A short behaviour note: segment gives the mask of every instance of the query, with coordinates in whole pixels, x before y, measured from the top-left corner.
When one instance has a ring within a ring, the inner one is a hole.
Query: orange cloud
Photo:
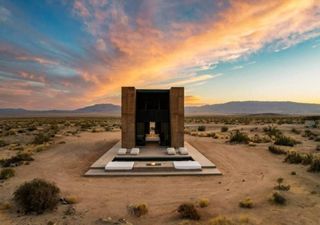
[[[100,41],[100,46],[104,46],[101,40],[108,41],[119,53],[119,57],[112,61],[110,66],[107,70],[96,73],[89,73],[88,78],[95,81],[96,86],[86,94],[86,99],[91,100],[119,91],[119,87],[127,85],[143,86],[149,83],[159,83],[168,79],[179,78],[183,72],[183,68],[193,65],[199,60],[210,63],[235,59],[257,51],[267,44],[274,43],[275,48],[284,48],[318,35],[314,30],[320,27],[319,1],[307,0],[302,1],[290,0],[281,1],[233,1],[230,7],[220,13],[216,20],[209,19],[197,23],[183,23],[173,22],[170,34],[155,27],[149,20],[140,18],[136,19],[136,27],[132,28],[129,23],[129,19],[122,10],[115,12],[119,8],[119,4],[106,14],[112,14],[114,23],[110,25],[107,32],[97,29],[102,22],[101,20],[95,22],[90,19],[90,26],[94,27],[94,33]],[[183,82],[170,84],[173,85],[188,85],[189,81]],[[192,79],[201,79],[201,77]]]

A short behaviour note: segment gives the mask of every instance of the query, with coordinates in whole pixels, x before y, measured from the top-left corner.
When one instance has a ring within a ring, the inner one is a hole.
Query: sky
[[[120,104],[121,86],[134,86],[138,88],[169,88],[173,86],[185,86],[185,105],[199,105],[251,100],[264,101],[291,101],[320,104],[320,0],[279,0],[275,1],[255,0],[214,1],[206,0],[79,0],[0,0],[0,108],[53,109],[73,109],[93,104],[106,103]]]

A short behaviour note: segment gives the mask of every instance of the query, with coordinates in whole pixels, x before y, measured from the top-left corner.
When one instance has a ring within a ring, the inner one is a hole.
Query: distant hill
[[[235,114],[288,114],[309,115],[313,114],[316,115],[320,115],[320,104],[314,104],[290,102],[273,102],[251,101],[245,101],[241,102],[231,102],[220,104],[205,105],[201,106],[187,107],[185,109],[186,115],[195,114],[203,115],[206,114],[228,114],[226,115]],[[73,110],[28,110],[20,108],[4,108],[0,109],[0,116],[3,117],[43,116],[74,116],[97,115],[102,116],[107,115],[113,115],[120,116],[121,107],[119,105],[109,104],[95,104],[97,105],[88,106],[81,108]]]
[[[231,102],[220,104],[207,105],[196,107],[186,107],[186,113],[197,113],[204,114],[202,113],[227,114],[304,114],[302,115],[309,114],[320,114],[320,104],[297,103],[295,102],[278,102],[246,101],[241,102]]]

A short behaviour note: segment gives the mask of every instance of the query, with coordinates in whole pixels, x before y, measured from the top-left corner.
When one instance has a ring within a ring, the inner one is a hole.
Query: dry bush
[[[60,191],[58,187],[54,184],[44,180],[40,179],[35,179],[25,183],[18,187],[14,194],[14,200],[18,207],[19,207],[26,213],[35,212],[40,214],[47,210],[52,210],[56,207],[59,202],[59,195]]]
[[[286,154],[287,152],[287,151],[280,148],[276,146],[272,145],[268,147],[268,149],[271,153],[280,155],[281,154]]]
[[[231,134],[229,142],[235,144],[248,144],[250,141],[250,139],[247,134],[243,133],[238,130],[236,130],[236,132]]]
[[[282,134],[281,130],[277,129],[278,128],[271,126],[267,126],[269,127],[264,127],[263,130],[269,137],[276,137],[282,135]]]
[[[198,129],[198,131],[202,131],[201,132],[206,130],[206,127],[204,126],[199,126]]]
[[[282,184],[284,180],[284,179],[280,177],[280,178],[277,179],[277,181],[278,185],[274,187],[274,189],[282,191],[288,191],[290,189],[290,185],[286,185]]]
[[[147,214],[148,212],[148,208],[146,204],[142,203],[142,204],[129,205],[128,208],[129,212],[133,215],[137,217],[140,217]]]
[[[209,200],[207,199],[199,199],[198,202],[199,207],[202,208],[208,207],[209,203]]]
[[[3,147],[8,145],[6,142],[0,139],[0,147]]]
[[[1,179],[5,180],[10,178],[14,176],[15,176],[15,170],[10,168],[4,168],[6,169],[2,169],[0,173],[0,179]]]
[[[228,131],[228,127],[224,126],[222,127],[221,128],[221,132],[227,132]]]
[[[288,146],[293,147],[295,145],[301,143],[297,141],[290,137],[284,136],[285,135],[280,135],[278,136],[277,136],[274,144],[277,145]]]
[[[249,198],[247,198],[239,202],[239,207],[244,208],[253,208],[253,201]]]
[[[270,202],[272,202],[279,205],[284,205],[286,203],[286,199],[283,195],[278,192],[274,192],[270,200],[272,201]]]
[[[315,155],[317,156],[313,157],[313,159],[308,170],[308,171],[313,172],[320,172],[320,157],[319,155]]]
[[[286,162],[294,164],[298,164],[302,162],[302,154],[295,151],[289,151],[287,154],[285,160],[284,158],[284,162]]]
[[[48,134],[38,133],[40,134],[36,135],[33,141],[33,144],[35,144],[39,145],[47,142],[50,141],[50,136]]]
[[[210,220],[209,221],[208,225],[234,225],[234,222],[233,221],[229,219],[224,216],[218,216]]]
[[[200,216],[194,204],[190,203],[184,203],[180,205],[177,210],[180,215],[181,218],[186,219],[196,220],[200,220]]]
[[[27,153],[19,153],[17,155],[7,159],[0,160],[0,165],[4,167],[16,166],[20,165],[25,161],[31,161],[35,160],[31,157],[31,155]]]

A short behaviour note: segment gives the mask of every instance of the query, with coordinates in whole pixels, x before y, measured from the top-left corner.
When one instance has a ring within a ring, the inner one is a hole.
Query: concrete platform
[[[91,165],[89,169],[85,174],[85,176],[174,176],[197,175],[222,175],[222,173],[217,169],[215,165],[190,144],[186,141],[184,144],[188,151],[189,155],[182,155],[178,154],[174,155],[167,155],[166,147],[162,147],[156,144],[152,143],[146,146],[140,147],[140,155],[132,155],[128,154],[124,155],[116,155],[121,146],[120,141],[114,145],[114,146]],[[105,167],[107,163],[113,161],[123,160],[121,161],[135,161],[133,170],[127,171],[105,171]],[[202,170],[176,170],[173,165],[173,161],[178,161],[181,160],[193,160],[199,162],[201,166]]]

